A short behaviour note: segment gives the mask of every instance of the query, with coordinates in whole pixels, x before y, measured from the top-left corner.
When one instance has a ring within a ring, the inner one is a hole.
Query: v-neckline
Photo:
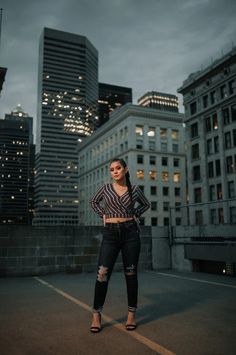
[[[112,188],[115,193],[118,197],[123,197],[128,191],[128,187],[127,190],[121,195],[119,195],[116,191],[113,185],[113,183],[111,183]]]

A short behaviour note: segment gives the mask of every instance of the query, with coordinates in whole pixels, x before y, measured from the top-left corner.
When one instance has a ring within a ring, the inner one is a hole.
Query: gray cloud
[[[41,31],[44,26],[85,35],[99,51],[99,81],[132,87],[134,96],[134,102],[144,93],[149,90],[157,90],[176,94],[177,89],[191,72],[196,71],[210,63],[211,57],[215,58],[221,55],[222,49],[229,50],[236,35],[235,15],[236,11],[236,0],[149,0],[75,0],[0,0],[0,7],[5,8],[3,20],[2,41],[0,57],[0,65],[8,68],[7,74],[0,101],[0,117],[9,112],[19,103],[30,114],[36,118],[37,86],[38,46]]]

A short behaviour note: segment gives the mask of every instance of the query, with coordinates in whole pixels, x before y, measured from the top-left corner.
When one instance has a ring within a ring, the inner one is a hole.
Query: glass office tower
[[[114,85],[103,83],[99,83],[99,98],[98,102],[99,122],[99,126],[100,126],[109,120],[110,115],[115,109],[120,107],[126,104],[127,103],[132,103],[132,88]]]
[[[34,149],[32,129],[33,119],[18,105],[10,114],[6,114],[4,119],[0,121],[0,224],[31,224],[33,212],[33,192],[34,170]]]
[[[73,225],[78,224],[78,168],[77,163],[78,145],[85,137],[90,135],[97,126],[98,119],[97,114],[98,86],[98,52],[86,37],[56,30],[44,28],[40,41],[38,79],[38,107],[36,141],[36,165],[35,188],[35,217],[33,223],[37,225],[41,224],[52,225]]]

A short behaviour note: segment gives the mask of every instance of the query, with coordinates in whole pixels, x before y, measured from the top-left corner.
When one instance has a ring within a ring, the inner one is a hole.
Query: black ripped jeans
[[[137,268],[140,251],[140,239],[138,227],[134,220],[117,223],[107,223],[104,228],[98,263],[98,272],[95,287],[95,291],[93,309],[94,312],[101,312],[104,304],[107,292],[109,280],[111,276],[114,265],[120,251],[121,251],[127,288],[128,304],[128,310],[135,311],[137,307],[138,281],[137,274]]]

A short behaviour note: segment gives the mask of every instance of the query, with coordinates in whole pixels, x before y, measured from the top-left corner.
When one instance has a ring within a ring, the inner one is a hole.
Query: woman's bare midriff
[[[123,222],[131,220],[133,220],[133,217],[125,218],[127,217],[123,217],[121,218],[106,218],[105,221],[107,223],[116,223]]]

